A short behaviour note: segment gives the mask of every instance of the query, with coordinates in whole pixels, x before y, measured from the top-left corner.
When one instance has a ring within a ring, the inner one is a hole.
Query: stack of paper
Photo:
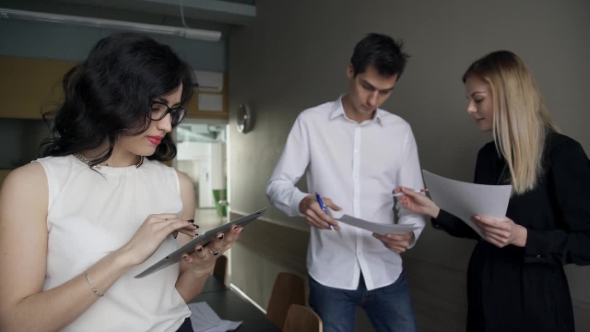
[[[384,236],[388,233],[395,234],[405,234],[410,232],[419,228],[413,225],[415,224],[384,224],[371,222],[344,214],[339,220],[339,221],[352,226],[370,231]]]
[[[506,214],[511,192],[511,185],[486,185],[462,182],[445,178],[424,170],[423,173],[425,181],[433,201],[442,209],[461,219],[481,236],[481,231],[471,220],[471,218],[478,215],[492,218],[498,220],[503,220]]]
[[[192,327],[195,332],[219,332],[234,331],[240,326],[242,322],[233,322],[220,319],[217,315],[206,302],[199,302],[197,303],[190,303],[188,306],[192,313],[191,316]]]

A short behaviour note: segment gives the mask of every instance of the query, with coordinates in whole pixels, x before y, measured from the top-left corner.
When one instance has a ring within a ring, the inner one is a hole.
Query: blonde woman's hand
[[[526,245],[527,236],[528,232],[526,228],[515,223],[514,221],[507,217],[502,220],[497,220],[482,216],[477,216],[472,218],[472,220],[481,231],[486,240],[498,247],[502,248],[508,245],[513,245],[523,247]]]
[[[125,258],[124,261],[130,266],[135,266],[141,264],[154,253],[168,236],[176,234],[180,231],[190,236],[196,236],[196,227],[189,221],[179,219],[177,214],[155,214],[147,217],[143,223],[130,240],[123,247],[119,249],[119,253]]]
[[[438,216],[440,209],[432,200],[425,195],[421,193],[417,193],[413,190],[405,187],[401,187],[397,189],[396,188],[395,193],[403,192],[403,195],[398,197],[398,200],[404,209],[420,214],[428,215],[434,218]]]
[[[209,274],[213,271],[216,259],[231,248],[240,235],[244,228],[235,225],[231,230],[226,233],[218,233],[215,239],[210,242],[205,246],[197,245],[192,253],[188,253],[182,256],[182,258],[186,263],[190,271],[194,274],[196,278],[199,278]]]

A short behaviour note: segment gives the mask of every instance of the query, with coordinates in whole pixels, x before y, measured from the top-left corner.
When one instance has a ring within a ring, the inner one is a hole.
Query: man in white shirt
[[[310,304],[323,320],[325,332],[354,331],[356,306],[363,306],[376,331],[416,331],[416,325],[410,296],[400,254],[415,244],[425,224],[424,217],[404,210],[399,211],[399,224],[415,224],[419,229],[403,235],[389,234],[385,237],[344,224],[340,224],[334,219],[346,214],[377,223],[394,223],[394,207],[393,190],[398,187],[423,188],[423,184],[416,143],[410,125],[399,117],[378,108],[389,97],[405,66],[408,56],[402,52],[400,43],[385,35],[372,33],[368,35],[356,45],[347,72],[350,81],[349,92],[337,100],[306,110],[299,115],[288,137],[285,148],[267,186],[266,192],[271,203],[289,216],[304,216],[312,227],[307,262],[310,279]],[[295,185],[308,168],[307,181],[310,194],[301,192]],[[320,194],[328,213],[323,212],[314,193]]]

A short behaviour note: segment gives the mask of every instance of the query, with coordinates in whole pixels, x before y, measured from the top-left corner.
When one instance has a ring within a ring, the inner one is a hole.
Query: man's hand
[[[330,229],[330,223],[336,231],[340,229],[337,221],[332,218],[326,213],[322,210],[316,198],[312,195],[309,195],[300,202],[299,207],[300,212],[306,216],[307,223],[311,226],[320,229]],[[322,200],[325,206],[335,211],[341,210],[341,208],[334,204],[331,199],[323,197]]]
[[[410,245],[414,239],[414,232],[410,232],[405,234],[393,234],[389,233],[385,236],[380,235],[376,233],[373,233],[373,236],[378,239],[389,249],[399,254],[405,252]]]

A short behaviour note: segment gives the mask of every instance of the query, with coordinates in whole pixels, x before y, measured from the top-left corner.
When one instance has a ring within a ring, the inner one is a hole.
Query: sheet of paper
[[[242,322],[234,322],[220,319],[210,306],[205,302],[199,302],[195,303],[191,303],[188,305],[191,312],[191,321],[194,332],[221,332],[232,331],[238,328]]]
[[[415,224],[384,224],[371,222],[344,214],[339,220],[339,221],[352,226],[367,230],[371,232],[379,234],[384,235],[388,233],[395,234],[403,234],[408,233],[419,228],[413,225]]]
[[[424,179],[429,192],[433,201],[442,209],[461,219],[472,228],[481,236],[481,232],[470,219],[477,215],[485,216],[499,220],[504,219],[507,209],[511,193],[511,185],[486,185],[463,182],[449,179],[423,170]]]

